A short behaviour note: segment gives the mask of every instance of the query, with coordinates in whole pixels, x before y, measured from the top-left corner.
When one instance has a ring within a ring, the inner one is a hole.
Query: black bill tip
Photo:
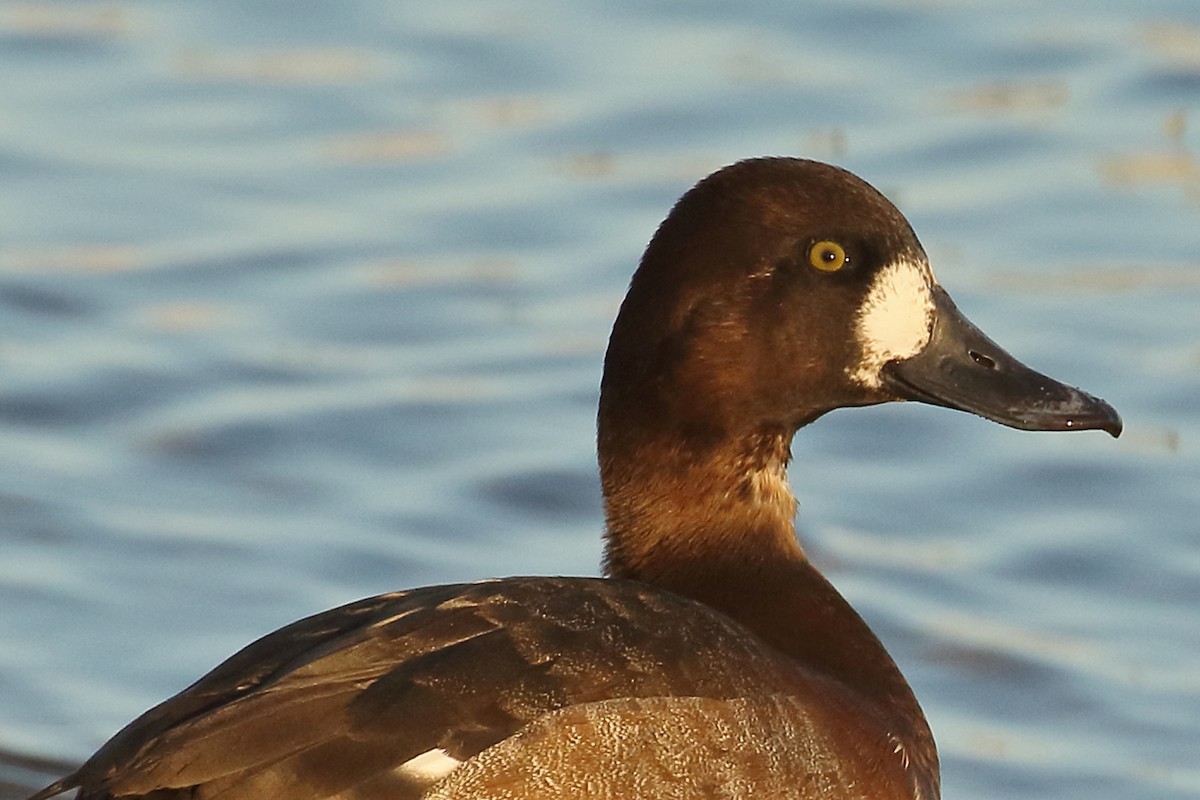
[[[1101,399],[1097,398],[1096,398],[1077,389],[1073,390],[1089,401],[1088,406],[1076,412],[1062,410],[1062,430],[1103,430],[1116,439],[1120,436],[1123,430],[1123,422],[1117,411],[1109,404]]]

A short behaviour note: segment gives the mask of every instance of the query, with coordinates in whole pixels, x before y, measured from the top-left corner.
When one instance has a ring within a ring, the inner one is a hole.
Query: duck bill
[[[904,398],[973,413],[998,423],[1017,429],[1051,431],[1100,429],[1117,438],[1122,431],[1122,422],[1115,409],[1100,399],[1032,370],[1011,356],[963,316],[945,291],[934,287],[934,325],[930,340],[920,352],[909,358],[890,362],[883,367],[883,379],[890,389]]]

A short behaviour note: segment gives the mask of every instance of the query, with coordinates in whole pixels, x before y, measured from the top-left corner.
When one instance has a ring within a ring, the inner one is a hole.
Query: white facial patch
[[[434,748],[410,759],[396,768],[396,772],[406,777],[417,781],[423,784],[437,781],[454,771],[462,762],[448,755],[446,751],[440,748]]]
[[[930,340],[934,323],[933,276],[925,262],[899,258],[879,270],[856,317],[855,330],[862,354],[860,362],[846,369],[850,378],[864,387],[877,388],[881,385],[881,369],[889,361],[908,358],[920,352]]]

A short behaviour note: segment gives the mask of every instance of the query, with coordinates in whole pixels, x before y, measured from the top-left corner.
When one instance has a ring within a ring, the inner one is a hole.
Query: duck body
[[[853,789],[886,775],[898,791],[871,797],[913,797],[916,783],[936,780],[935,773],[905,765],[901,750],[884,735],[880,714],[839,683],[782,655],[732,619],[695,601],[635,581],[537,577],[425,588],[370,598],[296,622],[245,648],[185,691],[137,719],[105,745],[75,776],[87,789],[80,797],[381,798],[752,797],[774,781],[774,797],[857,796]],[[806,775],[807,788],[783,785],[796,773]],[[848,743],[861,758],[833,758]]]
[[[969,411],[1016,428],[1120,432],[1120,419],[1107,403],[1031,371],[968,323],[934,279],[923,250],[901,213],[869,185],[839,168],[809,161],[778,158],[748,160],[716,172],[682,197],[646,250],[609,340],[598,420],[598,448],[606,511],[605,578],[520,578],[418,589],[371,598],[301,620],[249,645],[192,686],[131,722],[78,770],[33,796],[39,800],[76,788],[79,800],[110,798],[528,800],[770,797],[800,800],[935,800],[940,794],[936,746],[919,704],[881,642],[806,557],[794,534],[795,503],[786,476],[795,430],[836,408],[910,399]]]

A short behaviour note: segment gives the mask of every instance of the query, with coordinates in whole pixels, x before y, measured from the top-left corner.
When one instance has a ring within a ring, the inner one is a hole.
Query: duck
[[[700,181],[678,200],[645,249],[611,331],[600,388],[597,445],[606,523],[601,577],[521,577],[411,589],[364,599],[297,621],[246,646],[186,689],[127,724],[80,767],[29,798],[42,800],[74,790],[78,799],[495,800],[779,798],[794,800],[937,800],[941,777],[934,737],[914,693],[879,638],[810,560],[795,534],[796,503],[786,475],[795,432],[835,409],[907,400],[965,411],[1014,429],[1044,431],[1101,430],[1119,437],[1121,418],[1107,402],[1028,368],[970,323],[936,280],[923,247],[902,213],[871,185],[840,167],[795,157],[761,157],[730,164]]]

